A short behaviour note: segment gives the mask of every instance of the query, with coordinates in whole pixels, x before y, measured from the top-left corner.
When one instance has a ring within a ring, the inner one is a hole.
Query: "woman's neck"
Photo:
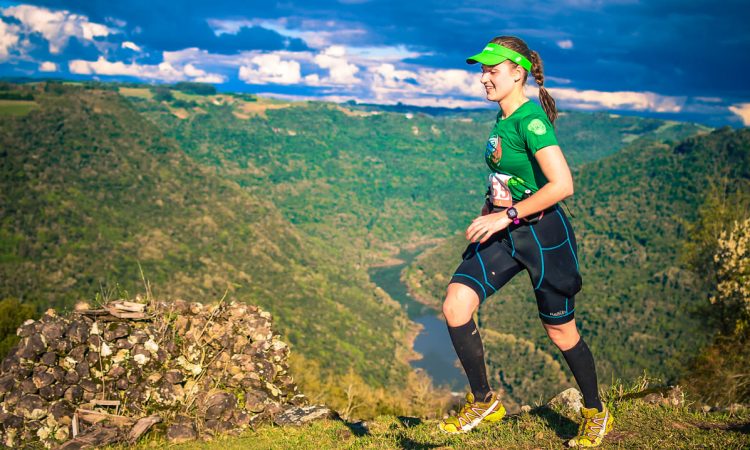
[[[498,102],[499,106],[502,111],[503,120],[509,116],[517,109],[523,104],[529,100],[522,91],[515,91],[510,94],[506,97]]]

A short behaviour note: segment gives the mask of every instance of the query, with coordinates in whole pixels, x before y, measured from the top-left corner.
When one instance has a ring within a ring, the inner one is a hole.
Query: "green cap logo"
[[[533,119],[529,124],[527,128],[527,129],[535,134],[540,136],[545,134],[547,131],[546,127],[543,122],[539,119]]]

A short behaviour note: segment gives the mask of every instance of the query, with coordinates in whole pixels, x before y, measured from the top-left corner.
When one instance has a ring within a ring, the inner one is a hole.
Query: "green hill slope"
[[[365,274],[345,264],[297,231],[267,199],[262,199],[196,164],[156,127],[131,108],[131,104],[115,92],[50,85],[33,88],[38,107],[26,115],[0,118],[0,184],[0,298],[13,297],[44,307],[69,308],[76,300],[93,298],[98,291],[117,295],[115,286],[133,293],[143,288],[138,261],[160,298],[215,299],[225,296],[260,305],[273,313],[279,331],[297,352],[320,363],[323,372],[342,374],[353,368],[368,382],[380,386],[404,381],[409,367],[396,355],[405,355],[406,318],[399,308],[375,290]]]
[[[380,259],[396,247],[412,242],[452,234],[471,218],[472,212],[465,205],[477,204],[477,198],[485,189],[485,166],[481,157],[496,111],[473,111],[435,116],[418,113],[405,114],[375,110],[371,107],[346,107],[325,103],[289,103],[260,99],[252,101],[228,95],[190,97],[192,107],[175,107],[183,101],[160,102],[144,99],[141,91],[124,91],[140,110],[196,160],[220,174],[234,180],[258,196],[272,199],[287,218],[311,236],[325,239],[337,252],[355,254],[364,262]],[[693,134],[702,127],[643,118],[569,112],[562,114],[557,127],[561,142],[573,166],[616,152],[634,138],[646,136],[661,140]]]
[[[637,141],[613,156],[583,166],[575,178],[576,194],[570,204],[575,216],[572,223],[577,235],[584,286],[577,298],[577,322],[597,358],[600,377],[605,383],[613,377],[633,378],[643,370],[666,379],[673,379],[683,373],[684,365],[714,332],[713,326],[699,312],[708,295],[697,290],[692,275],[682,263],[679,253],[689,239],[686,226],[694,221],[710,187],[728,185],[725,189],[750,191],[750,130],[721,129],[705,136],[695,137],[678,144]],[[550,342],[539,326],[533,294],[527,278],[522,274],[482,306],[479,323],[485,328],[514,336],[521,342],[530,341],[564,365],[560,353]],[[457,236],[421,256],[407,271],[405,275],[416,297],[439,306],[448,279],[457,265],[466,242],[462,236]],[[501,364],[493,363],[490,370],[523,372],[530,368],[525,361],[508,359]],[[520,388],[512,395],[519,401],[528,401],[540,394],[538,390]],[[544,367],[531,370],[535,378],[557,377],[557,371]],[[544,395],[558,388],[548,383]],[[509,344],[509,354],[517,350]]]

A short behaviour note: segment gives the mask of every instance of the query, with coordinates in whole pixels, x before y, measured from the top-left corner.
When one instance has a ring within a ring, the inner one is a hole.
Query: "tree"
[[[0,302],[0,359],[4,358],[12,347],[17,344],[19,338],[16,334],[17,329],[23,322],[36,316],[36,308],[29,304],[20,302],[14,298],[6,298]]]

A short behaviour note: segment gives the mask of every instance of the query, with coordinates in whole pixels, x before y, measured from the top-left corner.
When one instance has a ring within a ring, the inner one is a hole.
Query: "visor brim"
[[[480,63],[485,65],[492,66],[499,64],[508,59],[503,56],[486,52],[482,52],[478,54],[466,59],[467,64],[475,64]]]

